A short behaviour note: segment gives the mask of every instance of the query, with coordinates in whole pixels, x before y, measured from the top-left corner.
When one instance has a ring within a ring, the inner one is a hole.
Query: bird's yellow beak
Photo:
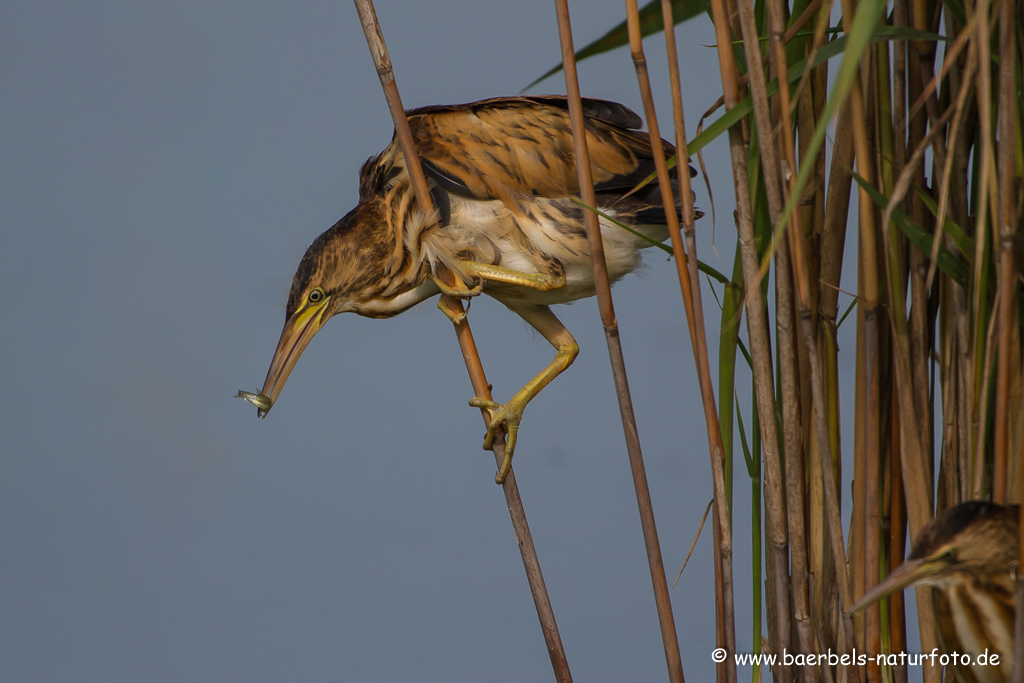
[[[266,378],[261,393],[269,402],[269,406],[262,407],[257,404],[259,417],[264,417],[273,406],[292,370],[306,347],[325,322],[324,315],[327,310],[330,297],[325,297],[323,301],[316,304],[303,306],[286,321]]]
[[[850,615],[862,609],[888,595],[919,582],[942,570],[943,566],[940,560],[930,557],[905,561],[891,574],[887,578],[870,590],[848,611]]]

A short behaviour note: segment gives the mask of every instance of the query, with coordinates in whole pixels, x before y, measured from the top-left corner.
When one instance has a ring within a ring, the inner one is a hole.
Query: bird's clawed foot
[[[455,282],[454,286],[446,283],[443,277],[431,274],[431,278],[441,291],[444,296],[439,299],[437,307],[455,325],[461,324],[466,318],[466,312],[456,310],[449,306],[446,300],[446,296],[458,299],[469,299],[479,295],[483,290],[483,282],[482,278],[478,281],[477,285],[471,288],[466,285],[462,278],[445,269]]]
[[[475,397],[469,400],[470,406],[487,410],[491,416],[483,445],[485,450],[493,450],[494,440],[504,431],[507,435],[504,458],[501,466],[495,478],[496,484],[502,484],[510,471],[516,443],[518,430],[526,404],[513,399],[503,405],[487,399]]]
[[[456,284],[453,286],[445,282],[443,278],[437,276],[433,274],[429,275],[444,295],[462,299],[467,299],[477,296],[483,292],[483,282],[482,277],[475,286],[471,288],[453,273]]]
[[[438,300],[437,307],[454,325],[459,325],[466,319],[468,312],[468,303],[465,311],[453,309],[448,304],[445,296],[443,296]]]

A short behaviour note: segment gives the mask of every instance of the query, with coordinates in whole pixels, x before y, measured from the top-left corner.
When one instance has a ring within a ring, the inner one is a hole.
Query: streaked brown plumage
[[[503,405],[476,398],[470,404],[490,410],[491,420],[484,446],[488,449],[502,428],[508,432],[506,464],[510,462],[523,409],[534,396],[573,361],[579,350],[572,336],[547,307],[593,295],[594,283],[584,225],[584,210],[571,199],[579,193],[571,131],[564,96],[499,98],[461,105],[428,107],[408,112],[409,122],[431,191],[433,206],[422,208],[414,196],[403,155],[396,139],[361,168],[359,205],[311,244],[295,273],[287,305],[285,326],[261,394],[260,404],[272,406],[305,346],[329,318],[344,311],[377,318],[390,317],[442,292],[466,298],[484,292],[505,304],[541,333],[557,350],[555,360]],[[654,170],[649,139],[635,113],[618,103],[584,99],[587,134],[598,208],[658,242],[667,239],[666,215],[655,183],[631,195],[630,191]],[[639,250],[650,243],[601,220],[609,274],[613,283],[640,264]],[[459,317],[439,303],[441,310],[454,320]],[[663,142],[667,155],[675,153],[671,145]]]
[[[913,585],[932,585],[936,618],[944,651],[948,653],[970,654],[973,663],[982,652],[999,655],[998,665],[955,666],[958,679],[969,683],[1008,683],[1010,679],[1016,611],[1016,588],[1014,579],[1019,553],[1019,505],[1005,506],[983,501],[970,501],[953,506],[937,516],[920,533],[907,560],[881,583],[867,593],[850,611],[855,612],[891,593]]]

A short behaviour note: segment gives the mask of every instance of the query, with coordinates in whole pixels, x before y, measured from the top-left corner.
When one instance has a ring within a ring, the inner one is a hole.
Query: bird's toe
[[[513,400],[502,405],[492,400],[475,397],[469,400],[470,406],[487,410],[490,416],[483,446],[484,450],[493,450],[494,440],[504,432],[507,436],[503,462],[496,477],[496,483],[502,484],[510,469],[516,443],[518,430],[522,417],[523,407]]]

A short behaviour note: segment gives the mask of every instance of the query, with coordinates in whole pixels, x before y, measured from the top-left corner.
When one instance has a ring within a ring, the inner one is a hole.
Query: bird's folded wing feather
[[[507,199],[511,196],[565,197],[579,194],[572,135],[565,97],[498,98],[464,105],[428,107],[409,112],[409,121],[426,174],[439,186],[455,195],[482,200]],[[641,121],[631,110],[617,103],[588,99],[584,103],[588,144],[595,187],[598,191],[629,190],[654,170],[648,136],[630,129],[640,127]],[[664,142],[668,155],[675,150]]]

